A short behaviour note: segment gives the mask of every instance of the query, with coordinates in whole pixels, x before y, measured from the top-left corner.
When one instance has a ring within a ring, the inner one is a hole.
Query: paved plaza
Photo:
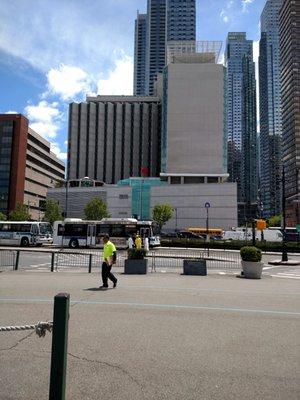
[[[217,271],[210,271],[207,277],[185,276],[173,273],[153,273],[146,276],[130,276],[117,273],[119,284],[117,288],[103,292],[98,290],[100,270],[91,273],[63,271],[51,273],[45,270],[21,270],[0,272],[0,305],[1,325],[18,325],[52,319],[53,297],[60,292],[69,292],[71,297],[66,398],[92,400],[191,399],[232,399],[295,400],[300,398],[299,354],[300,302],[299,280],[272,277],[268,270],[262,280],[236,279],[232,273],[221,274]],[[0,332],[0,355],[1,371],[0,378],[0,400],[48,399],[51,340],[51,334],[47,333],[45,338],[39,338],[33,332]]]

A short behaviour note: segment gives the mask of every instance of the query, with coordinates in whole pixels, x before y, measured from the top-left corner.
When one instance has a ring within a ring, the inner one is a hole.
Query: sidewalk
[[[232,275],[209,275],[205,277],[183,276],[175,274],[150,274],[146,276],[130,276],[118,274],[119,284],[117,289],[102,292],[98,290],[100,276],[95,271],[91,274],[63,272],[58,273],[18,271],[0,273],[0,302],[1,324],[8,325],[30,323],[52,319],[53,297],[59,292],[69,292],[71,296],[67,382],[67,399],[111,400],[172,399],[208,399],[219,400],[223,399],[252,400],[254,391],[263,399],[297,400],[300,394],[298,364],[296,348],[299,344],[300,312],[299,282],[294,280],[274,279],[268,275],[261,280],[238,280]],[[28,400],[47,399],[48,395],[51,342],[51,333],[43,339],[27,332],[0,333],[1,374],[0,379],[1,390],[0,399]]]

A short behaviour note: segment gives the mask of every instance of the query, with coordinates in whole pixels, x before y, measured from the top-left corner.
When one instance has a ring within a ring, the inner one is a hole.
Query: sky
[[[67,155],[68,103],[84,101],[87,95],[106,94],[132,94],[133,82],[134,24],[137,10],[145,13],[147,0],[1,0],[0,15],[0,113],[21,113],[28,117],[31,128],[51,142],[51,150],[65,162]],[[260,34],[259,19],[266,0],[196,0],[197,18],[197,40],[222,40],[224,45],[228,31],[246,31],[248,38],[254,40],[254,59],[258,58],[258,42]]]

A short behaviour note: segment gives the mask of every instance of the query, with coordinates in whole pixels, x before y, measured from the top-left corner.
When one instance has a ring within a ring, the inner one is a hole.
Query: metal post
[[[92,269],[92,254],[89,254],[89,267],[88,272],[91,273]]]
[[[65,398],[66,377],[67,357],[68,331],[69,311],[70,295],[66,293],[59,293],[54,298],[53,330],[52,339],[51,367],[50,380],[49,400],[64,400]]]
[[[18,249],[17,251],[15,263],[15,268],[13,269],[18,270],[19,266],[19,262],[20,252]]]
[[[53,251],[51,254],[51,272],[55,271],[54,270],[54,264],[55,258],[55,254]]]
[[[143,201],[142,197],[143,185],[143,180],[141,177],[140,184],[140,220],[143,220],[142,214],[143,212]]]
[[[66,183],[66,205],[65,218],[69,217],[68,216],[68,183],[69,183],[67,178]]]
[[[255,228],[255,220],[253,219],[251,223],[252,225],[252,246],[255,246],[256,245],[256,241]]]
[[[286,215],[285,196],[285,173],[284,166],[282,166],[282,207],[283,223],[283,227],[282,246],[282,261],[284,262],[288,261],[288,257],[286,245]]]
[[[206,230],[207,238],[206,236],[207,246],[207,252],[209,258],[209,240],[210,242],[209,233],[209,207],[206,207],[207,214],[206,223]]]

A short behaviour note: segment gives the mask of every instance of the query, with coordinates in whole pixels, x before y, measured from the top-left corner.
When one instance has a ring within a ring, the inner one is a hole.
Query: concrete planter
[[[185,259],[187,260],[183,260],[183,274],[186,275],[191,275],[206,276],[207,274],[206,260],[203,259],[199,260],[193,260]]]
[[[262,262],[257,262],[243,261],[242,259],[242,263],[243,275],[245,278],[254,279],[261,279],[262,274],[263,264]]]
[[[148,260],[146,259],[127,259],[125,260],[125,264],[124,273],[127,274],[147,274],[148,270]]]

